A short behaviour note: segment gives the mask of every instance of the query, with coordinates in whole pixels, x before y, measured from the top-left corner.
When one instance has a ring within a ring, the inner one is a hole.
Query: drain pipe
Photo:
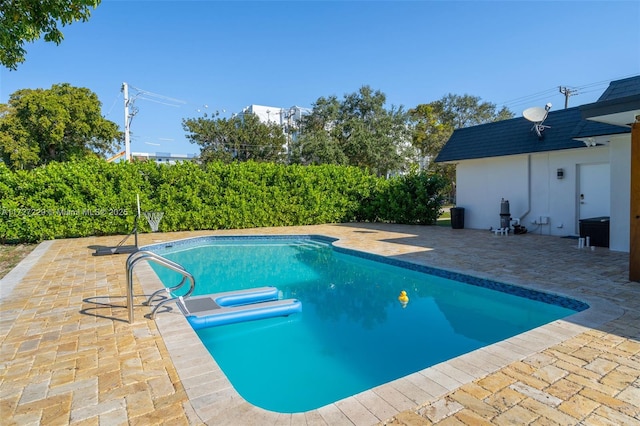
[[[532,185],[531,180],[531,156],[529,153],[527,156],[527,180],[528,178],[527,187],[527,210],[517,218],[518,224],[521,225],[524,218],[530,213],[531,205],[531,194],[532,190],[531,185]]]

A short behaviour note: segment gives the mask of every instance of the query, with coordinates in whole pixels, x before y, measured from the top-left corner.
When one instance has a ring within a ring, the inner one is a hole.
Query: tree
[[[4,162],[13,168],[30,168],[53,161],[66,161],[91,155],[113,153],[122,137],[117,125],[101,116],[101,104],[96,94],[86,88],[73,87],[66,83],[53,85],[50,89],[22,89],[11,94],[8,103],[0,106],[0,154]]]
[[[356,92],[345,95],[341,102],[334,96],[327,98],[319,98],[313,105],[312,112],[303,120],[300,136],[294,145],[296,154],[293,159],[303,164],[317,164],[322,163],[345,164],[367,168],[380,176],[403,168],[406,161],[406,149],[410,147],[410,135],[406,112],[400,107],[385,108],[386,96],[382,92],[373,90],[368,86],[363,86]]]
[[[339,145],[338,139],[332,136],[331,131],[334,127],[338,119],[340,104],[336,96],[331,96],[327,98],[321,97],[313,104],[313,109],[311,114],[302,117],[302,124],[297,138],[292,141],[291,157],[290,161],[294,163],[310,165],[328,164],[343,165],[348,164],[348,160],[346,156]]]
[[[419,105],[408,111],[414,126],[412,141],[415,147],[419,149],[422,155],[434,158],[440,151],[455,129],[496,121],[513,118],[513,113],[504,107],[497,111],[495,103],[482,102],[480,98],[466,94],[462,95],[447,94],[439,100],[426,104]]]
[[[25,61],[26,51],[23,46],[25,42],[32,42],[38,40],[44,33],[44,40],[60,44],[64,37],[58,26],[64,26],[76,21],[86,21],[90,18],[91,8],[96,8],[102,0],[0,0],[0,63],[7,68],[15,70],[19,64]]]
[[[441,116],[443,122],[451,124],[455,129],[477,125],[490,122],[513,118],[513,113],[504,106],[498,111],[495,104],[488,102],[482,102],[480,97],[473,96],[466,94],[461,96],[449,93],[439,100],[434,103],[436,112]]]
[[[201,149],[200,158],[204,163],[216,160],[227,162],[238,161],[252,161],[281,162],[284,157],[284,147],[286,143],[286,138],[281,127],[274,123],[263,124],[256,115],[247,113],[229,119],[219,118],[217,114],[210,118],[206,116],[197,118],[183,119],[183,129],[188,132],[187,137],[191,142],[200,145]]]
[[[469,95],[461,95],[448,94],[439,100],[426,104],[419,105],[409,111],[413,126],[412,142],[415,148],[419,150],[420,156],[426,159],[428,163],[427,168],[440,174],[448,179],[448,190],[453,197],[454,192],[453,183],[455,179],[455,166],[437,164],[430,161],[435,158],[448,140],[455,129],[512,118],[514,114],[504,107],[498,111],[495,104],[488,102],[482,102],[481,98]]]

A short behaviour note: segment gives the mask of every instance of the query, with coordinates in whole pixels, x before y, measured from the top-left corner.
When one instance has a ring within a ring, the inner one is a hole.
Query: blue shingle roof
[[[636,76],[630,78],[614,81],[612,81],[607,89],[597,102],[581,106],[582,116],[586,119],[594,119],[601,122],[626,125],[630,127],[640,113],[640,76]]]
[[[522,117],[455,130],[435,160],[437,162],[446,162],[550,151],[585,147],[584,143],[574,139],[631,132],[629,128],[582,119],[583,115],[580,106],[557,111],[550,111],[543,125],[550,126],[543,131],[543,138],[539,139],[535,131],[532,131],[533,124]],[[638,76],[611,82],[597,102],[590,105],[606,104],[613,102],[621,102],[628,99],[635,100],[640,94],[640,76]]]
[[[581,120],[581,114],[579,108],[575,107],[558,111],[550,111],[543,125],[550,127],[543,130],[543,138],[538,137],[535,131],[532,131],[533,123],[522,117],[469,127],[455,130],[451,137],[436,158],[435,162],[443,162],[540,152],[585,147],[584,143],[572,139],[573,131]]]
[[[576,127],[572,133],[574,139],[608,135],[612,135],[626,133],[630,133],[630,128],[619,126],[588,120],[582,120]]]
[[[608,101],[635,95],[640,95],[640,75],[610,82],[608,87],[598,100],[597,102]]]

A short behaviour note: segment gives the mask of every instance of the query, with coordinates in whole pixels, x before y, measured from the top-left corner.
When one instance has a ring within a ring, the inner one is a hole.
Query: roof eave
[[[580,107],[582,118],[590,120],[619,126],[630,127],[636,121],[636,117],[640,116],[640,94],[604,101],[600,101],[590,104],[584,105]]]

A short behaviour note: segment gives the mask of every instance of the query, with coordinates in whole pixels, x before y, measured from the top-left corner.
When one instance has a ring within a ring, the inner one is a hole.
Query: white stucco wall
[[[486,159],[469,160],[458,163],[456,171],[456,206],[465,208],[465,227],[475,229],[500,228],[500,207],[502,198],[509,201],[512,217],[516,217],[526,211],[528,202],[528,197],[525,191],[528,187],[527,182],[527,156],[511,156]]]
[[[611,196],[610,249],[612,250],[630,252],[630,186],[631,166],[630,162],[631,154],[631,138],[627,135],[611,138],[610,149],[611,181]]]
[[[630,142],[625,142],[629,137],[611,141],[610,145],[525,155],[521,155],[461,161],[457,165],[456,177],[457,193],[456,198],[457,206],[465,208],[465,228],[487,229],[500,227],[500,205],[502,197],[510,202],[511,218],[518,218],[528,231],[544,235],[565,236],[579,234],[578,215],[579,192],[578,171],[581,164],[611,163],[611,214],[610,245],[612,250],[629,251],[629,204]],[[563,169],[564,179],[557,179],[557,169]],[[548,217],[548,224],[539,224],[541,215]]]

